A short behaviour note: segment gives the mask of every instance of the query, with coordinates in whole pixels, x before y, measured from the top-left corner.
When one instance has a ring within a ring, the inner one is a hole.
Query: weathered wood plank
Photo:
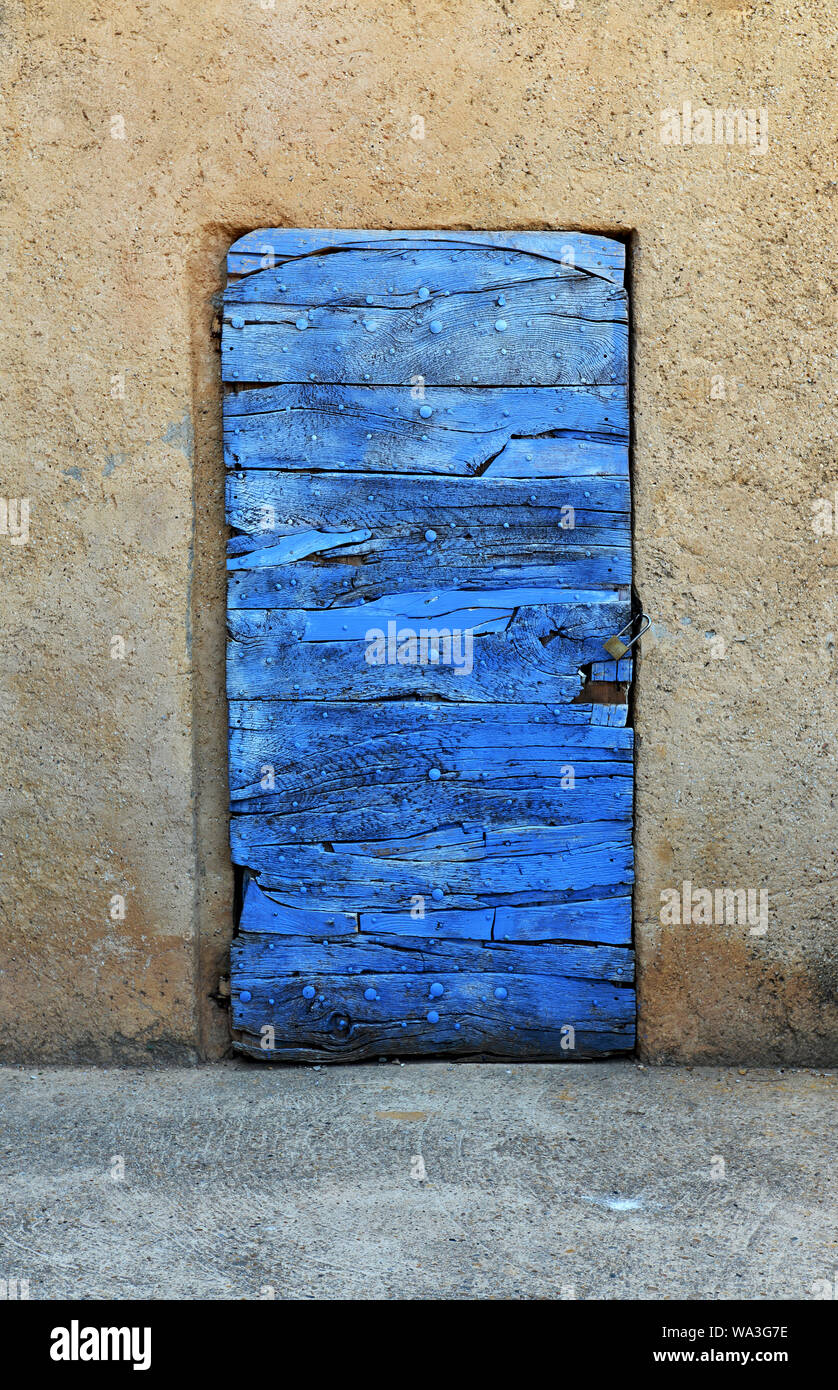
[[[512,385],[611,384],[627,380],[627,325],[621,317],[587,318],[546,312],[531,292],[509,288],[509,305],[493,323],[488,307],[479,309],[455,296],[419,310],[373,310],[367,316],[336,308],[312,309],[303,317],[298,306],[290,306],[280,322],[246,323],[242,329],[226,328],[222,333],[222,379],[226,382],[260,383],[346,380],[399,386],[421,376],[427,385],[449,385],[460,381],[480,385]],[[471,315],[477,311],[485,315],[472,327]],[[502,323],[507,331],[493,331]]]
[[[469,591],[457,607],[450,596],[443,604],[427,604],[427,595],[399,595],[401,611],[387,612],[378,605],[364,605],[370,611],[353,617],[351,609],[339,611],[347,626],[345,641],[326,634],[324,614],[290,610],[231,610],[228,615],[227,691],[229,699],[306,699],[327,693],[334,699],[373,700],[396,697],[445,698],[461,702],[545,701],[558,704],[574,699],[579,690],[578,668],[600,656],[603,641],[628,619],[629,603],[607,594],[569,595],[567,603],[538,606],[481,606],[480,591]],[[349,622],[369,621],[368,636],[350,636]],[[447,648],[427,635],[441,630],[452,634]],[[415,649],[398,632],[417,633]],[[420,640],[424,630],[427,652],[424,662]],[[441,661],[433,662],[433,650],[441,652]]]
[[[567,978],[610,981],[619,985],[630,985],[634,979],[634,956],[628,948],[586,943],[560,945],[542,942],[538,944],[487,940],[449,939],[439,936],[427,937],[417,933],[422,924],[414,921],[414,936],[343,934],[330,939],[284,936],[278,940],[276,933],[246,933],[233,940],[233,951],[236,973],[249,979],[270,981],[284,975],[345,975],[383,973],[485,972],[561,976]]]
[[[618,821],[631,815],[633,781],[630,764],[583,762],[557,764],[551,772],[527,772],[525,763],[495,775],[495,781],[483,782],[480,769],[462,770],[452,779],[427,786],[427,764],[410,785],[403,770],[389,771],[372,764],[368,771],[369,785],[365,787],[360,778],[354,786],[336,788],[325,778],[327,794],[321,803],[310,804],[315,777],[304,783],[295,798],[300,804],[293,810],[286,794],[260,790],[259,769],[270,765],[263,762],[254,768],[255,780],[238,787],[231,798],[231,810],[237,814],[265,813],[277,817],[277,827],[285,825],[284,838],[288,838],[291,826],[305,842],[333,840],[344,836],[395,837],[407,824],[424,833],[449,820],[475,821],[498,828],[542,822],[549,825],[569,825],[597,820]]]
[[[510,306],[500,311],[489,302],[480,304],[453,297],[414,309],[378,308],[367,311],[328,306],[305,309],[297,305],[249,305],[233,318],[244,327],[225,325],[222,334],[222,368],[226,380],[255,383],[340,381],[404,387],[419,379],[426,387],[447,386],[610,385],[626,381],[627,332],[620,303],[600,307],[601,316],[585,317],[581,301],[577,313],[543,306],[531,286],[510,288]]]
[[[395,912],[364,910],[358,914],[359,929],[362,933],[390,937],[414,937],[420,929],[425,939],[467,940],[483,942],[490,940],[496,913],[495,908],[473,909],[447,909],[435,911],[437,904],[431,899],[421,899],[413,903],[409,911]]]
[[[490,247],[447,250],[431,246],[405,258],[397,251],[347,247],[338,255],[302,257],[275,267],[266,267],[227,287],[224,311],[225,323],[242,325],[286,322],[289,308],[305,313],[308,308],[357,311],[364,326],[377,315],[411,309],[426,315],[456,302],[468,312],[467,325],[479,329],[483,318],[491,331],[500,315],[507,315],[520,303],[559,315],[576,317],[583,311],[586,318],[626,318],[625,291],[608,280],[524,251],[507,256]]]
[[[615,945],[631,943],[631,898],[618,892],[613,895],[559,903],[536,904],[531,906],[498,906],[493,927],[493,939],[498,940],[534,942],[571,941],[609,942]]]
[[[617,479],[566,480],[560,491],[556,482],[450,480],[352,475],[297,475],[252,471],[228,479],[228,520],[250,533],[233,537],[228,545],[229,571],[296,565],[290,581],[296,588],[308,573],[301,562],[309,560],[328,587],[328,601],[348,601],[341,589],[364,586],[367,570],[376,565],[383,574],[398,564],[399,586],[407,589],[425,586],[408,582],[413,569],[437,588],[442,570],[451,589],[453,572],[487,575],[484,587],[496,587],[515,578],[528,584],[542,576],[558,576],[562,588],[628,584],[630,576],[630,525],[627,483]],[[568,578],[587,560],[594,579],[588,582]],[[624,510],[604,510],[603,502],[622,502]],[[233,594],[239,596],[246,579],[233,579]],[[341,566],[339,580],[332,572]]]
[[[564,588],[628,585],[631,571],[629,511],[603,511],[588,503],[607,500],[628,502],[627,485],[618,479],[575,480],[556,494],[556,484],[455,480],[325,476],[323,480],[253,472],[229,480],[229,520],[249,525],[253,534],[232,538],[227,568],[237,572],[230,584],[230,607],[292,607],[344,605],[360,595],[365,602],[390,590],[437,588],[443,573],[449,587],[548,586]],[[282,502],[282,477],[295,500]],[[452,482],[458,496],[445,496]],[[293,573],[281,572],[293,563]]]
[[[234,726],[230,734],[231,809],[236,813],[267,812],[276,835],[304,842],[397,836],[408,825],[415,831],[430,831],[440,824],[471,822],[493,827],[619,820],[630,815],[632,802],[632,729],[612,731],[559,723],[560,716],[542,707],[480,706],[477,713],[465,707],[387,702],[373,713],[356,704],[340,705],[328,702],[301,708],[292,725],[281,721],[271,729]]]
[[[358,914],[337,909],[319,910],[304,906],[291,906],[268,894],[250,876],[245,885],[239,928],[240,933],[267,933],[315,938],[329,938],[358,931]]]
[[[585,439],[550,437],[531,439],[525,436],[512,438],[488,463],[483,472],[483,478],[494,480],[502,478],[519,479],[613,476],[628,478],[628,449],[606,441]]]
[[[233,702],[230,709],[231,732],[236,740],[236,756],[252,763],[267,754],[275,765],[276,786],[287,793],[303,779],[312,779],[316,788],[319,774],[333,779],[368,773],[371,763],[396,770],[404,767],[409,778],[444,759],[445,766],[455,771],[474,766],[501,776],[504,766],[517,765],[533,775],[565,759],[620,761],[630,766],[634,730],[602,731],[586,727],[587,719],[575,717],[576,709],[532,704],[466,706],[441,702],[387,702],[370,710],[356,703],[324,699],[295,706],[293,720],[281,718],[287,706],[248,701]],[[322,765],[323,750],[328,750],[326,765]]]
[[[393,837],[408,824],[423,833],[446,821],[461,819],[499,827],[543,822],[549,825],[568,825],[596,820],[621,820],[631,815],[633,780],[630,764],[570,761],[558,763],[551,769],[528,770],[525,762],[503,769],[460,768],[452,777],[427,786],[427,765],[417,770],[412,784],[406,769],[389,770],[372,763],[367,771],[368,785],[359,775],[352,785],[335,787],[324,775],[325,795],[319,803],[313,800],[318,778],[310,778],[294,789],[297,804],[293,809],[287,793],[261,790],[261,785],[273,779],[272,764],[263,761],[252,767],[253,780],[246,782],[249,767],[238,770],[239,759],[234,748],[231,761],[237,769],[230,775],[243,778],[230,797],[233,813],[265,813],[275,817],[277,826],[285,825],[284,839],[292,826],[304,842],[332,840],[343,836]],[[272,769],[268,779],[263,768]]]
[[[230,730],[248,730],[256,734],[261,732],[270,733],[286,723],[295,728],[298,719],[305,713],[318,722],[332,721],[331,709],[338,708],[358,710],[359,724],[366,728],[370,712],[355,702],[331,701],[325,695],[310,701],[298,701],[290,711],[286,701],[269,699],[245,700],[231,699],[228,704]],[[482,704],[477,711],[473,705],[442,701],[402,702],[392,700],[374,707],[373,718],[377,721],[383,718],[391,711],[416,711],[418,718],[425,709],[431,713],[444,709],[454,717],[460,710],[467,722],[477,712],[482,719],[488,719],[493,708],[514,712],[514,706]],[[577,730],[591,724],[591,704],[572,704],[557,705],[553,712],[558,723],[570,730]],[[535,716],[545,713],[547,706],[532,706]],[[529,718],[527,711],[530,707],[522,704],[525,719]],[[597,729],[596,738],[602,734]]]
[[[243,975],[236,979],[233,995],[233,1022],[244,1048],[264,1057],[262,1027],[275,1028],[275,1047],[266,1054],[296,1060],[353,1060],[382,1055],[479,1053],[492,1056],[546,1056],[561,1060],[631,1048],[634,1037],[634,991],[611,983],[537,974],[440,972],[436,976],[393,974],[340,975],[311,973],[307,978],[282,976],[268,981]]]
[[[628,414],[626,385],[510,388],[376,387],[338,383],[294,383],[230,392],[224,400],[225,458],[228,468],[387,473],[448,476],[541,477],[628,476]]]
[[[616,727],[625,726],[628,712],[627,704],[602,704],[594,703],[591,707],[591,719],[592,725],[602,727]]]
[[[323,267],[323,278],[328,285],[335,282],[330,270],[342,264],[341,252],[370,249],[382,258],[381,264],[403,263],[410,274],[419,250],[426,255],[431,249],[449,255],[461,250],[500,252],[506,269],[512,269],[521,252],[529,259],[536,256],[558,272],[574,267],[583,274],[603,276],[618,285],[624,283],[625,245],[611,238],[578,232],[452,231],[397,231],[357,229],[298,229],[286,228],[261,228],[238,239],[228,252],[229,275],[251,274],[277,264],[290,269],[299,258],[314,259],[322,266],[325,252],[331,257]]]
[[[470,537],[439,536],[430,549],[419,526],[412,540],[374,540],[341,544],[335,534],[303,532],[229,559],[228,607],[232,609],[301,609],[328,612],[328,622],[336,626],[336,638],[361,624],[364,632],[378,621],[373,615],[386,607],[387,618],[396,616],[407,595],[421,593],[429,607],[441,608],[440,582],[463,598],[472,591],[482,604],[504,609],[563,602],[566,591],[628,586],[631,575],[630,547],[603,543],[603,533],[592,527],[578,531],[574,541],[554,545],[550,562],[538,557],[534,539],[518,543],[512,527],[495,541],[488,537],[474,544]],[[297,561],[290,570],[287,555],[294,550],[309,550],[313,562]],[[551,553],[546,541],[539,550],[542,557]],[[350,604],[359,604],[371,611],[366,615]]]
[[[386,702],[368,711],[352,701],[342,702],[325,698],[295,706],[291,720],[285,702],[233,701],[229,707],[230,727],[257,736],[267,735],[269,744],[287,760],[318,755],[325,737],[333,750],[351,749],[379,748],[391,740],[400,756],[410,756],[411,747],[437,747],[446,737],[462,751],[504,747],[520,756],[537,758],[541,747],[549,758],[553,749],[568,747],[586,749],[584,757],[629,758],[634,736],[633,729],[607,732],[581,727],[589,723],[587,713],[571,705],[551,709],[539,704],[486,704],[475,708],[446,702]]]
[[[234,815],[230,828],[233,860],[256,871],[261,886],[276,893],[287,905],[342,910],[408,911],[423,897],[432,905],[467,909],[521,904],[530,905],[571,893],[588,897],[633,881],[631,818],[562,827],[531,827],[498,831],[468,826],[426,835],[403,835],[400,839],[306,844],[280,838],[268,815]]]
[[[585,898],[529,906],[525,905],[503,906],[485,910],[433,912],[434,902],[424,904],[424,918],[417,924],[416,907],[404,913],[361,911],[358,919],[361,932],[382,935],[414,935],[418,924],[426,938],[436,937],[488,940],[487,931],[491,926],[491,939],[528,942],[583,942],[627,946],[631,944],[631,898],[618,895],[627,891],[617,887],[611,897]]]
[[[370,628],[384,628],[393,618],[416,631],[422,625],[461,631],[505,631],[518,609],[543,608],[551,610],[551,617],[557,618],[555,611],[568,608],[568,586],[543,587],[525,583],[520,587],[511,585],[488,589],[473,588],[462,590],[440,587],[412,592],[404,585],[398,593],[361,603],[333,608],[321,606],[293,611],[291,618],[302,642],[370,642]],[[558,618],[557,636],[584,643],[590,631],[601,623],[601,603],[580,603],[574,610],[574,622],[569,624]]]
[[[312,530],[325,532],[363,529],[387,538],[410,539],[420,521],[440,532],[476,533],[476,543],[488,527],[487,545],[503,537],[496,534],[513,525],[522,539],[549,538],[550,544],[561,544],[583,527],[613,527],[630,540],[630,491],[628,478],[603,476],[539,480],[471,478],[327,472],[307,473],[252,469],[227,476],[226,509],[228,525],[245,534],[234,537],[228,553],[241,555],[270,537]]]
[[[591,680],[596,681],[604,681],[624,683],[628,683],[632,680],[633,659],[629,657],[618,661],[611,659],[594,662],[591,668]]]
[[[619,702],[591,703],[591,721],[593,725],[604,727],[618,727],[626,725],[628,714],[627,687],[631,679],[632,671],[632,658],[626,658],[620,661],[611,660],[591,663],[590,680],[596,683],[602,682],[620,684],[627,688]]]

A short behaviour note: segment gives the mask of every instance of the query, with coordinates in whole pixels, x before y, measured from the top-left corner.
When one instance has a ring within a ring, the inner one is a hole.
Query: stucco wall
[[[812,530],[812,499],[835,497],[835,13],[828,0],[798,5],[587,0],[312,5],[286,1],[8,4],[2,20],[7,321],[2,496],[32,499],[28,542],[0,535],[4,595],[2,765],[11,788],[3,853],[0,1025],[6,1058],[148,1059],[219,1054],[227,1045],[227,1012],[209,998],[226,968],[233,890],[226,839],[222,457],[212,297],[223,285],[223,254],[234,237],[257,226],[571,228],[628,237],[633,329],[635,568],[638,593],[654,620],[636,682],[638,879],[636,897],[641,1050],[648,1059],[838,1061],[835,929],[836,539]],[[738,924],[661,925],[660,893],[687,880],[704,889],[749,887],[769,894],[766,933]],[[661,110],[691,106],[758,110],[746,144],[662,144]]]

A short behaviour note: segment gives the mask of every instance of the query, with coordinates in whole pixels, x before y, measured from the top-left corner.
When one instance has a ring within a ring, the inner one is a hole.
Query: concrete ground
[[[335,1068],[281,1068],[239,1061],[179,1070],[0,1069],[0,1278],[29,1279],[29,1298],[349,1298],[808,1299],[817,1280],[838,1281],[835,1074],[817,1071],[645,1069],[632,1062],[566,1065],[383,1063]]]

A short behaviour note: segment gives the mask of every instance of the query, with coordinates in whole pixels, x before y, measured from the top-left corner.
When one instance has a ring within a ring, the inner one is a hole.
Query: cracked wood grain
[[[236,241],[228,252],[228,270],[231,276],[254,273],[275,264],[289,268],[296,262],[332,256],[347,250],[375,250],[394,263],[397,259],[412,268],[417,251],[435,251],[444,256],[458,250],[478,250],[507,266],[514,264],[513,253],[523,253],[527,258],[543,261],[560,272],[574,268],[583,275],[602,277],[622,286],[625,264],[625,246],[610,238],[575,232],[563,232],[417,231],[292,229],[286,227],[264,229],[249,233]],[[324,279],[328,284],[335,283],[326,265]],[[363,288],[365,296],[371,287],[372,281]]]
[[[225,459],[230,469],[298,469],[313,472],[404,473],[415,475],[517,477],[628,477],[628,421],[626,385],[591,387],[447,388],[409,385],[395,387],[354,385],[338,382],[273,385],[228,393],[224,403]]]
[[[543,974],[496,973],[483,969],[478,972],[438,972],[434,975],[377,972],[359,976],[314,970],[304,975],[275,975],[269,980],[240,974],[233,995],[233,1015],[243,1049],[264,1057],[261,1032],[264,1018],[276,1016],[285,1020],[286,1036],[294,1040],[268,1050],[291,1060],[358,1060],[373,1056],[466,1053],[566,1060],[631,1048],[634,1036],[634,991],[609,982]],[[573,1050],[565,1048],[572,1036]]]

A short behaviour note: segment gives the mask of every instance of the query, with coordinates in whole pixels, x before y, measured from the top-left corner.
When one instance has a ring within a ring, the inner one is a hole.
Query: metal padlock
[[[640,613],[641,626],[637,633],[626,643],[621,640],[623,634],[629,631],[636,620],[636,615],[632,617],[626,625],[616,634],[603,643],[605,651],[616,661],[621,660],[638,639],[648,630],[651,624],[651,619],[644,613]],[[642,625],[645,620],[645,626]]]

